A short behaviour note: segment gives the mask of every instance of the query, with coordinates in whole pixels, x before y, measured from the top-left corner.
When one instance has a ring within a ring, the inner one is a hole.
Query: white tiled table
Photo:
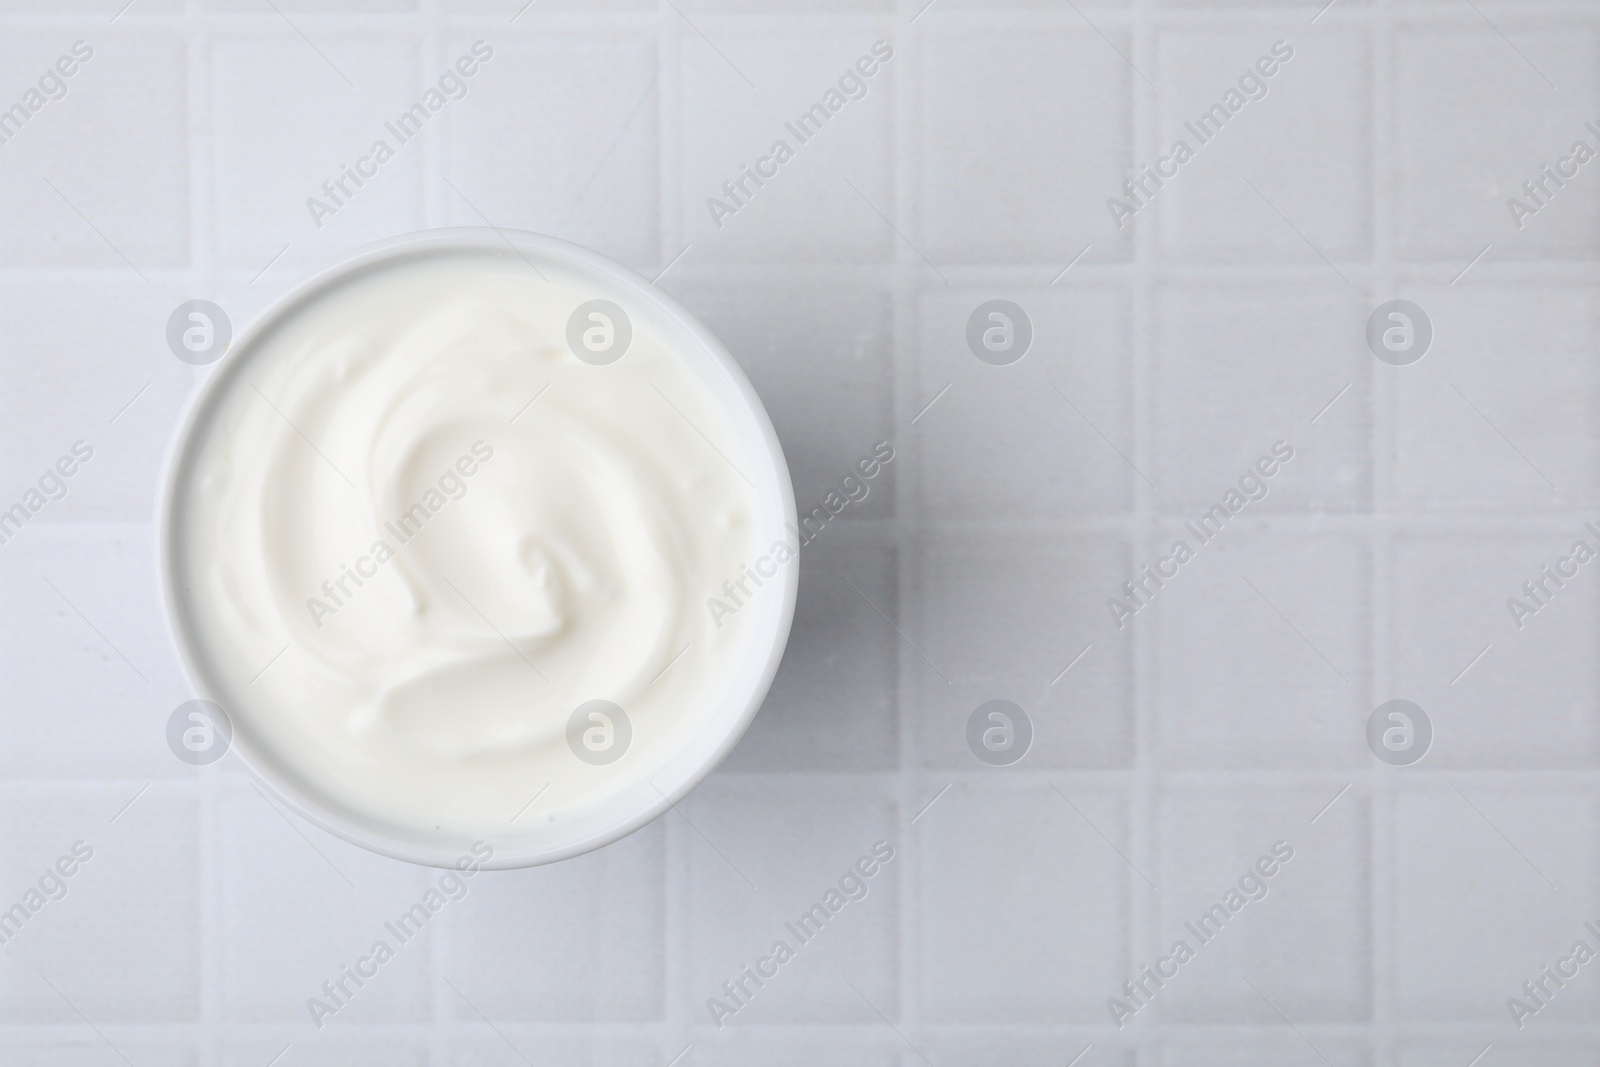
[[[1518,231],[1504,201],[1600,118],[1600,8],[1574,0],[1322,0],[1016,0],[591,0],[281,0],[15,0],[0,1],[0,108],[81,38],[95,55],[0,153],[0,501],[7,506],[80,438],[95,457],[0,555],[0,908],[81,837],[96,855],[0,955],[0,1064],[717,1064],[1460,1067],[1590,1064],[1600,1043],[1600,997],[1591,965],[1519,1032],[1504,1003],[1600,918],[1597,810],[1600,568],[1587,568],[1519,632],[1504,603],[1600,515],[1600,165],[1589,165]],[[898,453],[871,493],[805,552],[794,635],[771,697],[740,747],[679,812],[600,852],[550,868],[485,876],[321,1031],[304,1002],[423,888],[427,872],[363,853],[273,808],[231,760],[197,771],[171,758],[161,729],[186,692],[158,619],[149,524],[160,461],[183,397],[205,376],[165,350],[164,322],[182,299],[212,298],[240,325],[287,286],[367,240],[424,227],[485,223],[575,239],[656,277],[722,336],[761,393],[783,441],[803,510],[880,438]],[[879,838],[895,842],[896,860],[725,1027],[713,1027],[705,1004]],[[469,88],[320,229],[304,203],[480,37],[496,50]],[[1125,228],[1113,227],[1104,203],[1280,38],[1296,56]],[[1104,604],[1280,438],[1297,457],[1122,630]],[[1295,860],[1121,1030],[1105,1004],[1280,838]],[[715,227],[704,204],[881,37],[896,55],[736,216]],[[971,309],[996,296],[1021,303],[1037,330],[1031,353],[1011,368],[980,364],[963,340]],[[1378,363],[1364,343],[1367,314],[1394,296],[1416,300],[1433,319],[1434,349],[1410,368]],[[1425,762],[1393,769],[1366,750],[1366,716],[1395,696],[1419,702],[1438,732]],[[1020,765],[984,767],[965,748],[966,716],[994,697],[1021,703],[1038,734]]]

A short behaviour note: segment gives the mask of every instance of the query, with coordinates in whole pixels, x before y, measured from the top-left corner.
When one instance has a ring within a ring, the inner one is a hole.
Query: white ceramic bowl
[[[742,464],[756,488],[754,545],[788,539],[797,512],[782,449],[763,406],[739,367],[709,330],[673,300],[634,272],[589,250],[543,235],[481,228],[426,230],[369,245],[285,293],[236,335],[230,347],[191,398],[169,448],[156,513],[159,583],[171,636],[195,694],[228,710],[225,680],[214,676],[196,640],[176,555],[177,511],[197,456],[197,433],[217,397],[251,360],[259,339],[312,299],[350,278],[415,258],[464,252],[499,254],[559,266],[625,298],[630,317],[649,322],[715,396],[740,441]],[[490,868],[526,867],[571,857],[615,841],[653,820],[693,789],[731,751],[758,710],[781,660],[794,611],[798,566],[780,567],[776,586],[750,605],[757,615],[750,651],[700,730],[649,779],[550,827],[532,825],[494,845]],[[278,799],[321,827],[353,843],[394,858],[433,866],[452,867],[470,849],[471,841],[444,841],[420,831],[370,824],[307,790],[252,738],[249,723],[234,714],[232,750]]]

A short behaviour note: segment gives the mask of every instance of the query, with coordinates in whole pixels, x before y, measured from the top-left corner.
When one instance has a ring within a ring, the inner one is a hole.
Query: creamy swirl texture
[[[753,555],[757,502],[728,412],[645,312],[631,317],[623,356],[602,366],[574,355],[568,321],[597,295],[592,284],[504,255],[460,252],[400,262],[349,278],[303,304],[259,337],[218,388],[208,416],[197,425],[175,512],[181,595],[208,676],[238,735],[281,776],[350,818],[386,828],[425,828],[444,840],[503,840],[643,782],[702,726],[749,643],[752,625],[742,616],[712,620],[705,596]],[[598,699],[623,715],[583,718],[578,746],[625,748],[613,761],[577,757],[569,726],[575,710]],[[605,316],[578,321],[596,343],[616,343],[619,324]]]

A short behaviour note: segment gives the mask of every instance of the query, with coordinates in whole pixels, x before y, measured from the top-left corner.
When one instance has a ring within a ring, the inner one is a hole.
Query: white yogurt
[[[404,259],[339,281],[254,338],[194,424],[169,511],[173,582],[198,673],[232,720],[236,739],[275,778],[333,818],[392,840],[421,835],[444,853],[468,841],[513,842],[629,792],[651,798],[656,774],[696,741],[758,647],[759,612],[712,621],[705,598],[760,550],[781,520],[754,486],[762,463],[705,376],[665,339],[671,331],[635,305],[625,355],[603,366],[580,360],[568,345],[568,318],[586,301],[630,299],[553,265],[480,250]],[[568,735],[574,709],[600,699],[622,709],[622,717],[583,715],[575,748]],[[586,319],[590,342],[603,347],[622,327],[606,318]]]

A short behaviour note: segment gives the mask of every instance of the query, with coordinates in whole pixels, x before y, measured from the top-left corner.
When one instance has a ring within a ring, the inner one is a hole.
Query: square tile
[[[198,812],[194,797],[182,787],[157,783],[141,793],[137,782],[114,785],[30,787],[9,790],[0,800],[8,828],[4,867],[13,872],[3,905],[11,914],[18,903],[35,913],[10,937],[0,964],[0,984],[7,990],[0,1017],[13,1023],[77,1025],[85,1016],[97,1025],[196,1023],[200,1009],[200,956]]]
[[[191,777],[194,772],[175,759],[165,743],[165,723],[175,707],[192,696],[169,642],[157,597],[151,529],[149,525],[35,522],[0,548],[0,584],[10,609],[0,621],[0,676],[4,676],[7,699],[0,706],[0,726],[13,741],[0,754],[0,777],[34,779]]]
[[[1590,26],[1531,23],[1502,15],[1489,33],[1478,19],[1459,28],[1432,26],[1400,27],[1394,45],[1396,174],[1398,182],[1394,211],[1398,249],[1405,258],[1467,262],[1490,243],[1496,259],[1593,258],[1600,233],[1600,201],[1582,188],[1598,179],[1580,170],[1573,187],[1557,189],[1535,216],[1518,218],[1508,207],[1509,198],[1526,196],[1521,185],[1539,176],[1544,164],[1556,165],[1578,139],[1596,149],[1600,142],[1582,123],[1600,109],[1600,36]],[[1552,106],[1559,98],[1572,101],[1571,107]]]
[[[1470,1022],[1497,1020],[1512,1030],[1507,998],[1523,997],[1522,983],[1538,977],[1542,966],[1555,964],[1581,939],[1595,951],[1600,945],[1583,924],[1592,919],[1577,902],[1591,899],[1596,887],[1595,804],[1589,793],[1551,788],[1515,790],[1478,786],[1468,782],[1401,795],[1395,809],[1395,951],[1399,1017],[1405,1021]],[[1600,1002],[1592,982],[1579,981],[1562,988],[1528,1025],[1594,1022]],[[1471,951],[1450,950],[1470,943]]]
[[[841,24],[829,32],[816,32],[814,20],[783,32],[751,33],[733,21],[702,19],[679,35],[682,88],[681,230],[697,261],[842,263],[892,261],[900,238],[896,234],[893,179],[895,89],[904,61],[890,41],[893,27]]]
[[[542,32],[535,36],[494,35],[492,56],[466,84],[469,95],[450,105],[442,136],[445,178],[457,188],[444,190],[445,219],[449,225],[482,226],[486,224],[552,234],[595,249],[653,276],[677,250],[662,255],[659,237],[659,81],[655,41],[644,34]],[[469,55],[477,36],[453,35],[442,53],[451,59]],[[568,104],[581,100],[582,106],[528,106],[557,90]]]
[[[1600,416],[1600,378],[1588,357],[1600,336],[1600,301],[1594,287],[1570,285],[1506,286],[1464,283],[1459,286],[1417,288],[1413,298],[1430,320],[1435,346],[1420,362],[1408,367],[1377,367],[1383,377],[1393,379],[1394,490],[1400,505],[1506,512],[1586,507],[1600,487],[1600,446],[1591,430]]]
[[[114,42],[100,37],[99,22],[76,53],[72,30],[8,32],[0,46],[0,65],[16,73],[8,84],[17,88],[20,72],[31,72],[18,93],[24,107],[33,107],[26,93],[34,91],[41,104],[2,148],[8,164],[0,174],[0,201],[8,204],[8,239],[0,248],[0,267],[95,268],[148,280],[151,271],[187,265],[190,251],[189,204],[188,56],[185,42],[175,35],[138,31],[124,25]],[[76,68],[71,77],[59,78],[59,71]]]
[[[7,343],[0,351],[0,442],[0,475],[9,495],[0,508],[18,502],[29,488],[40,487],[47,496],[57,496],[39,510],[35,520],[112,519],[148,522],[153,514],[160,471],[174,425],[197,374],[166,350],[165,333],[168,316],[189,295],[164,282],[147,286],[130,272],[125,278],[83,279],[68,286],[39,280],[9,283],[0,294],[0,316],[8,325]],[[94,454],[66,479],[64,494],[46,474],[79,441]]]
[[[1186,527],[1177,535],[1196,548],[1196,553],[1127,626],[1147,626],[1147,612],[1156,615],[1159,664],[1160,745],[1163,761],[1176,766],[1281,768],[1367,766],[1360,725],[1368,712],[1371,559],[1362,538],[1285,527],[1280,521],[1266,520],[1238,529],[1226,528],[1201,546]]]
[[[1048,785],[956,785],[918,824],[909,847],[916,848],[919,1001],[927,1017],[960,1024],[1104,1024],[1110,1029],[1103,1003],[1123,979],[1128,966],[1129,880],[1138,877],[1116,850],[1129,851],[1126,805],[1114,795],[1074,789],[1064,796]]]
[[[924,514],[940,518],[1067,518],[1129,510],[1138,474],[1134,466],[1131,322],[1126,294],[1116,289],[1064,286],[1060,289],[927,291],[923,296],[912,424],[905,433],[919,474],[919,493]],[[1031,330],[1031,345],[1017,363],[992,366],[973,353],[968,336],[975,315],[979,330],[1012,330],[1010,344],[1020,344],[1024,330]],[[999,298],[1019,306],[1027,321],[1008,322],[1011,312],[982,309]]]
[[[1600,753],[1600,737],[1590,710],[1600,695],[1600,675],[1588,650],[1593,647],[1600,583],[1582,573],[1559,590],[1547,579],[1544,605],[1536,615],[1514,618],[1507,601],[1532,604],[1521,585],[1542,577],[1542,567],[1557,563],[1580,538],[1599,551],[1600,540],[1576,524],[1551,522],[1548,533],[1520,538],[1403,532],[1393,550],[1395,621],[1387,654],[1396,688],[1382,698],[1404,697],[1418,704],[1435,719],[1434,752],[1427,757],[1446,767],[1524,767],[1544,769],[1593,766]],[[1537,708],[1532,721],[1523,710]]]
[[[968,262],[1066,263],[1092,242],[1091,259],[1126,259],[1131,253],[1130,230],[1117,231],[1104,205],[1132,165],[1132,71],[1122,56],[1130,51],[1127,31],[1115,28],[1106,39],[1089,29],[1079,31],[973,28],[941,33],[933,22],[918,43],[921,157],[916,178],[920,199],[917,231],[924,251],[935,263]]]
[[[292,1023],[307,1043],[320,1029],[337,1031],[366,1024],[427,1021],[432,1017],[430,979],[436,933],[431,927],[402,939],[384,925],[423,897],[429,876],[424,869],[384,859],[338,841],[271,801],[250,780],[239,774],[228,782],[220,812],[224,831],[220,857],[221,1015],[232,1023]],[[367,977],[359,987],[343,975],[346,966]],[[344,985],[331,992],[323,985],[342,981]],[[376,945],[387,945],[388,960]]]
[[[899,1017],[898,928],[900,865],[894,801],[869,779],[835,776],[777,778],[773,776],[718,774],[707,780],[681,808],[689,843],[688,993],[692,1023],[741,1030],[773,1024],[864,1024]],[[746,966],[759,977],[744,977]]]
[[[284,27],[244,37],[225,36],[214,39],[208,59],[213,116],[213,163],[217,257],[222,264],[255,274],[282,254],[281,268],[320,266],[333,256],[370,241],[421,228],[424,222],[422,207],[423,144],[468,101],[455,102],[404,141],[386,126],[407,111],[439,73],[422,67],[415,43],[405,39],[319,31],[313,45]],[[345,175],[345,166],[374,172],[357,184]]]
[[[1268,496],[1250,507],[1268,511],[1320,509],[1347,511],[1370,508],[1372,469],[1369,440],[1371,355],[1363,343],[1366,311],[1353,294],[1328,287],[1258,286],[1248,293],[1217,288],[1167,288],[1159,294],[1157,365],[1154,369],[1156,461],[1151,476],[1158,485],[1163,511],[1201,512],[1217,503],[1281,439],[1295,454],[1267,483]]]
[[[664,829],[659,821],[615,843],[562,863],[514,871],[482,872],[474,882],[471,897],[450,916],[450,945],[443,972],[460,990],[449,998],[452,1018],[462,1022],[479,1022],[478,1012],[495,1021],[614,1022],[660,1019],[664,1008]]]
[[[1160,208],[1163,252],[1187,260],[1321,264],[1323,255],[1337,262],[1367,260],[1371,249],[1371,168],[1373,117],[1370,99],[1371,67],[1367,34],[1324,29],[1297,47],[1265,27],[1251,26],[1223,31],[1183,27],[1160,32],[1160,134],[1147,162],[1153,169],[1181,141],[1195,158],[1159,165],[1176,173],[1153,193]]]
[[[1278,1010],[1298,1024],[1358,1023],[1371,1018],[1370,832],[1366,798],[1353,790],[1322,812],[1339,787],[1324,791],[1171,790],[1161,798],[1160,932],[1152,943],[1167,952],[1181,939],[1196,955],[1149,998],[1158,1019],[1185,1024],[1206,1025],[1279,1023]],[[1318,961],[1314,969],[1297,965],[1308,958]]]
[[[1122,767],[1133,763],[1133,693],[1131,631],[1118,632],[1107,623],[1102,601],[1128,573],[1129,548],[1115,534],[1025,532],[1006,529],[930,529],[920,538],[914,571],[918,600],[898,624],[913,648],[922,654],[908,657],[916,711],[918,766],[979,768],[967,744],[969,718],[982,703],[1005,699],[1020,706],[1032,722],[1033,740],[1026,767]]]

